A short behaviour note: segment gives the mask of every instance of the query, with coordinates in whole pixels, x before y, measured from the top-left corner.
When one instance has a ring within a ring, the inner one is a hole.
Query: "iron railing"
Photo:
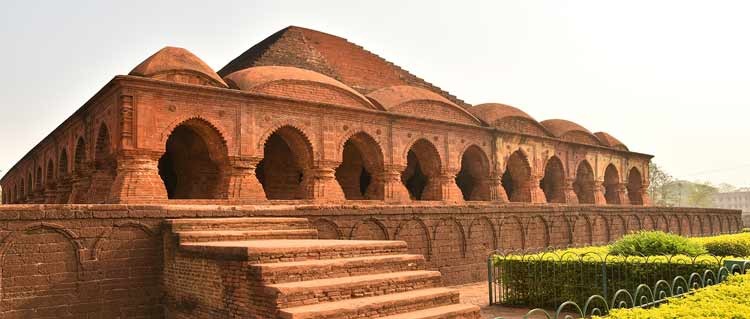
[[[708,255],[702,255],[694,257],[680,256],[670,256],[630,257],[592,253],[577,254],[569,252],[559,254],[551,252],[531,253],[515,252],[507,254],[495,252],[488,257],[488,269],[489,303],[502,305],[550,308],[567,301],[583,304],[589,296],[598,295],[609,301],[620,290],[636,290],[643,282],[653,284],[665,278],[686,277],[695,272],[701,273],[707,270],[716,271],[721,267],[724,258]]]
[[[584,318],[595,316],[604,316],[614,309],[639,307],[644,308],[655,307],[673,297],[680,297],[693,292],[698,289],[724,282],[730,274],[746,274],[750,267],[750,261],[731,264],[729,268],[722,266],[715,272],[711,270],[706,270],[701,273],[693,272],[688,277],[680,276],[674,277],[671,283],[665,280],[658,280],[653,287],[646,284],[639,284],[634,290],[620,289],[615,292],[612,298],[608,299],[601,295],[593,295],[587,298],[583,306],[573,301],[566,301],[559,305],[554,311],[538,308],[530,310],[523,318],[543,316],[547,319],[561,319]],[[502,319],[501,316],[494,319]]]

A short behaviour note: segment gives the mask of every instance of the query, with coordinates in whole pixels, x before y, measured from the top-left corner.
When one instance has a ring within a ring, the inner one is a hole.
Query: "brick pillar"
[[[230,159],[230,163],[227,169],[226,178],[227,185],[226,194],[226,198],[231,200],[252,201],[262,201],[267,199],[264,190],[255,173],[255,169],[262,158],[248,157]]]
[[[47,184],[44,190],[44,203],[49,204],[55,204],[58,193],[57,188],[57,184],[56,182],[52,182]]]
[[[438,175],[429,177],[422,196],[423,200],[437,200],[453,202],[463,202],[463,195],[455,182],[456,172],[442,172]]]
[[[563,195],[565,199],[565,203],[570,204],[578,204],[579,202],[578,198],[575,192],[574,186],[573,185],[575,181],[575,179],[567,178],[564,181],[563,190],[562,188]]]
[[[72,179],[69,175],[61,178],[58,184],[56,197],[54,203],[63,204],[68,203],[72,190]]]
[[[71,178],[71,190],[69,198],[67,203],[72,204],[76,204],[87,203],[87,194],[90,187],[90,175],[91,171],[89,167],[85,167],[76,172]]]
[[[505,189],[502,185],[502,180],[501,175],[494,175],[489,178],[483,182],[488,184],[489,197],[490,201],[506,203],[509,202],[508,196]]]
[[[606,203],[606,199],[604,194],[605,190],[605,188],[603,184],[605,182],[601,181],[595,181],[594,183],[589,185],[585,185],[584,187],[589,187],[591,188],[594,195],[594,204],[599,205],[605,205]]]
[[[644,206],[651,206],[651,199],[648,193],[648,189],[650,185],[649,183],[644,183],[642,186],[641,192],[642,204]]]
[[[366,191],[366,197],[369,199],[381,199],[387,202],[407,202],[411,200],[408,191],[401,180],[401,173],[406,167],[389,166],[391,167],[385,167],[382,172],[374,174],[371,182]]]
[[[142,203],[166,201],[168,198],[165,186],[158,172],[158,160],[161,154],[138,153],[133,154],[119,154],[117,161],[117,175],[112,185],[109,197],[109,202],[114,203]]]
[[[624,183],[619,183],[615,185],[615,189],[616,195],[618,199],[619,204],[624,205],[628,205],[629,203],[629,198],[627,192],[627,185]]]
[[[335,169],[341,163],[332,163],[321,163],[312,168],[305,169],[303,173],[303,179],[301,185],[302,198],[309,199],[316,201],[327,202],[344,201],[345,197],[342,189],[335,177]]]
[[[546,203],[546,198],[544,193],[540,186],[541,177],[532,175],[527,182],[522,183],[521,188],[521,192],[529,194],[529,203]]]

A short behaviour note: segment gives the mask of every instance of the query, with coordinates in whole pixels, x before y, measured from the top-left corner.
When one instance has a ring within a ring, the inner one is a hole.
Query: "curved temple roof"
[[[498,103],[483,103],[469,108],[469,111],[478,118],[491,125],[491,123],[510,117],[518,117],[527,119],[532,121],[537,122],[534,118],[516,107]]]
[[[540,122],[540,124],[547,128],[551,132],[557,137],[560,137],[567,133],[571,131],[579,131],[585,133],[589,135],[593,135],[589,130],[578,124],[571,121],[560,119],[548,119]]]
[[[627,151],[629,150],[626,145],[614,137],[609,134],[605,132],[597,132],[593,134],[603,143],[601,144],[603,144],[609,147],[618,148],[620,148]]]
[[[334,79],[320,73],[295,67],[279,66],[259,66],[244,69],[233,73],[226,76],[225,79],[231,88],[247,91],[258,91],[265,87],[275,84],[290,83],[313,83],[344,92],[353,98],[358,100],[364,105],[370,108],[374,108],[367,98],[352,88]]]
[[[170,72],[185,72],[197,73],[204,76],[216,85],[222,87],[227,87],[226,83],[222,80],[220,76],[203,61],[192,53],[184,48],[172,47],[166,46],[142,62],[131,71],[128,75],[151,77]]]

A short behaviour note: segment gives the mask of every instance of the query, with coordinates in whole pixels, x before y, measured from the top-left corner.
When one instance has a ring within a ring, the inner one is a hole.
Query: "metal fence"
[[[665,280],[659,280],[652,286],[645,284],[639,284],[634,290],[620,289],[615,291],[612,298],[608,299],[601,295],[593,295],[587,298],[584,304],[571,301],[562,302],[554,311],[538,308],[530,310],[523,318],[542,317],[549,319],[586,318],[592,316],[604,316],[614,309],[639,307],[646,308],[657,306],[672,297],[679,297],[692,292],[698,289],[724,282],[730,274],[746,274],[750,267],[750,261],[743,261],[731,264],[728,268],[724,266],[719,267],[717,271],[706,270],[701,273],[694,272],[687,276],[675,276],[670,283]],[[503,319],[499,317],[495,319]]]
[[[597,295],[609,301],[621,290],[634,291],[644,283],[653,284],[665,278],[688,277],[693,273],[716,272],[721,266],[724,258],[708,255],[694,257],[676,256],[627,257],[614,255],[602,255],[595,253],[578,254],[567,252],[560,255],[553,252],[527,253],[520,252],[505,254],[496,251],[488,257],[489,303],[513,306],[552,308],[568,301],[583,305],[589,296]]]

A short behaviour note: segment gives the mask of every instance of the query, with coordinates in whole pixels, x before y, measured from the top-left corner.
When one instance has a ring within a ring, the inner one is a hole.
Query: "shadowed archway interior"
[[[643,205],[643,183],[641,174],[637,168],[633,167],[630,171],[628,175],[627,192],[628,190],[628,198],[631,205]]]
[[[506,168],[501,180],[502,185],[504,188],[508,197],[510,202],[531,202],[531,197],[529,183],[531,176],[531,171],[530,166],[526,157],[521,151],[515,151],[507,160]]]
[[[343,147],[342,162],[335,172],[336,179],[341,187],[347,200],[366,199],[382,199],[383,192],[373,188],[384,187],[373,182],[373,176],[383,171],[383,155],[376,141],[368,134],[361,132],[354,135],[347,140]]]
[[[619,184],[619,174],[617,170],[614,165],[611,164],[606,167],[604,178],[605,198],[607,204],[621,204],[620,199],[617,193],[617,188]]]
[[[221,187],[223,178],[222,169],[224,168],[227,154],[226,147],[219,133],[207,124],[199,120],[189,120],[175,128],[167,140],[166,151],[159,161],[159,174],[164,182],[167,193],[169,199],[215,199],[221,197]]]
[[[565,177],[564,167],[561,160],[557,157],[553,155],[547,162],[543,179],[540,182],[540,186],[544,193],[547,203],[565,203],[566,200],[564,191]]]
[[[578,203],[583,204],[593,204],[595,199],[594,198],[594,171],[591,167],[587,161],[583,161],[578,165],[578,169],[576,169],[576,179],[573,183],[573,190],[578,198]]]
[[[461,168],[455,179],[456,184],[462,192],[464,200],[489,200],[489,189],[486,183],[481,182],[489,177],[489,161],[484,153],[479,147],[472,145],[463,153],[461,160]]]
[[[268,199],[303,199],[307,197],[303,184],[305,176],[305,170],[310,168],[313,154],[311,145],[303,133],[291,126],[284,126],[269,136],[264,145],[264,157],[256,168],[256,175],[263,188]]]
[[[434,200],[439,199],[436,190],[430,188],[431,179],[439,175],[440,171],[440,157],[434,145],[425,139],[420,139],[413,144],[407,154],[407,167],[403,172],[401,178],[409,193],[411,198],[415,200]]]

